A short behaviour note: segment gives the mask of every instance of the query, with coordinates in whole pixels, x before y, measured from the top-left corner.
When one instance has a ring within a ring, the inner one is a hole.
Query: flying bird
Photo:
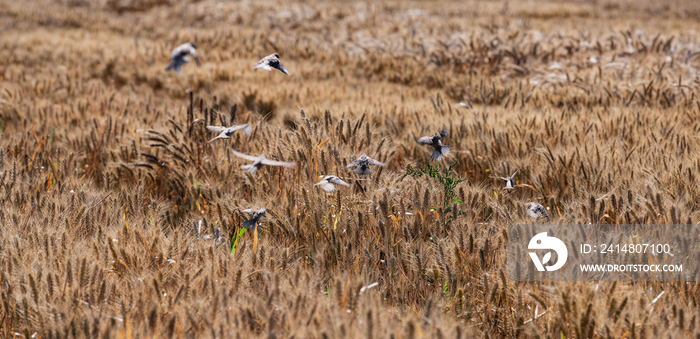
[[[192,60],[188,57],[190,56],[194,57],[198,68],[200,66],[200,62],[196,52],[196,44],[186,43],[181,45],[174,49],[171,55],[171,60],[169,64],[165,70],[168,71],[173,70],[182,76],[181,67]]]
[[[282,64],[279,59],[279,54],[275,53],[265,57],[255,64],[253,68],[256,69],[262,69],[270,71],[274,68],[278,70],[287,75],[291,75],[285,68]]]
[[[386,166],[386,164],[375,160],[362,153],[359,158],[345,168],[349,169],[357,167],[352,171],[360,175],[368,175],[374,172],[368,166]]]
[[[448,146],[442,145],[441,139],[447,135],[447,130],[443,130],[438,133],[432,136],[426,136],[418,139],[418,143],[422,145],[430,145],[434,150],[431,159],[434,161],[438,161],[442,160],[445,156],[449,155],[451,150],[452,146]]]
[[[321,188],[327,192],[332,192],[336,190],[335,184],[336,185],[341,185],[345,186],[350,187],[351,185],[343,181],[343,180],[336,176],[330,175],[326,175],[320,182],[315,184],[315,185],[319,185],[320,187]]]
[[[533,218],[537,220],[541,217],[544,217],[551,221],[552,219],[546,210],[541,204],[533,202],[530,202],[526,204],[527,210],[527,214]]]
[[[249,165],[244,165],[240,167],[244,169],[254,174],[255,174],[259,168],[263,165],[278,166],[290,167],[291,168],[296,166],[296,162],[284,162],[267,159],[265,155],[261,155],[256,157],[244,154],[236,151],[232,149],[232,153],[238,157],[251,161],[253,161],[253,163]]]
[[[515,189],[517,187],[532,187],[529,185],[524,184],[514,185],[513,179],[514,177],[522,167],[522,166],[516,170],[512,175],[508,177],[504,177],[490,176],[490,178],[498,179],[506,181],[506,185],[504,189],[509,190]]]
[[[259,221],[266,212],[266,208],[264,208],[256,210],[252,209],[248,209],[241,211],[240,210],[240,214],[246,214],[251,215],[251,218],[242,223],[242,225],[245,229],[249,230],[254,229],[252,230],[257,230]]]
[[[220,138],[229,138],[238,130],[243,129],[245,134],[248,135],[251,133],[251,129],[247,123],[243,125],[234,125],[229,127],[215,126],[206,126],[208,130],[214,133],[220,133],[219,135],[209,141],[209,143]]]

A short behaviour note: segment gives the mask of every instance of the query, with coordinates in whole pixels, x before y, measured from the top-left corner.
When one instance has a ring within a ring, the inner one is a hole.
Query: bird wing
[[[418,143],[422,145],[428,145],[432,144],[433,140],[433,137],[427,136],[423,137],[422,136],[419,140],[418,138]]]
[[[181,45],[180,45],[173,50],[171,54],[171,59],[173,59],[183,54],[183,50],[184,51],[186,51],[187,47],[188,47],[187,44],[183,44]],[[186,52],[184,53],[185,55],[186,53]]]
[[[256,63],[253,68],[256,69],[262,69],[270,71],[272,70],[270,66],[266,63],[262,63],[262,61],[257,63]]]
[[[188,44],[185,45],[181,52],[183,56],[183,57],[187,55],[188,54],[194,57],[197,67],[200,67],[200,61],[197,53],[195,48]]]
[[[187,63],[187,61],[184,56],[182,56],[174,55],[171,59],[170,63],[169,64],[166,69],[166,70],[170,70],[172,69],[177,71],[181,67]]]
[[[228,138],[228,137],[225,132],[223,132],[207,142],[210,143],[218,139],[223,138]]]
[[[360,163],[360,159],[358,159],[356,160],[350,164],[345,167],[348,169],[358,166]]]
[[[235,125],[228,128],[229,130],[229,131],[233,132],[238,130],[243,129],[248,127],[248,124],[245,124],[241,125]]]
[[[255,161],[259,158],[253,156],[247,155],[236,151],[232,149],[231,148],[232,153],[238,157],[251,161]]]
[[[251,214],[251,215],[256,213],[258,211],[251,209],[247,209],[240,211],[239,214]]]
[[[274,59],[270,61],[270,65],[271,67],[279,70],[283,73],[287,75],[290,75],[290,72],[286,70],[286,69],[278,59]]]
[[[272,70],[270,68],[269,62],[270,64],[270,60],[274,58],[274,54],[265,57],[259,61],[254,65],[254,68],[259,68],[268,70]]]
[[[375,160],[371,158],[367,157],[367,158],[369,165],[378,166],[386,166],[386,164]]]
[[[322,189],[327,192],[332,192],[336,190],[335,186],[331,183],[328,182],[324,180],[320,182],[316,184],[315,183],[315,187],[317,185]]]
[[[490,176],[490,178],[494,178],[506,181],[508,181],[511,179],[507,178],[494,176]]]
[[[345,182],[341,179],[337,177],[334,176],[328,179],[327,180],[332,183],[337,185],[341,185],[345,186],[350,187],[351,185]]]
[[[510,177],[512,179],[519,171],[522,167],[522,166],[518,168]]]
[[[211,132],[216,133],[220,133],[227,129],[226,127],[218,126],[206,126],[207,129]]]
[[[276,161],[268,159],[264,159],[261,163],[267,165],[276,166],[295,167],[297,163],[293,162],[286,162]]]

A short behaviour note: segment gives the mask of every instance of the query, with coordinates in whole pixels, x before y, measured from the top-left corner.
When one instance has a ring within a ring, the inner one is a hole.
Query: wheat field
[[[0,337],[241,338],[646,338],[700,337],[700,284],[687,282],[575,282],[517,283],[509,280],[505,269],[508,224],[531,222],[523,203],[537,202],[548,208],[555,224],[692,224],[700,222],[700,76],[700,1],[593,1],[316,1],[42,0],[0,2],[0,238]],[[196,43],[202,67],[187,63],[181,76],[165,71],[172,49],[185,42]],[[430,148],[415,141],[444,129],[453,154],[430,169]],[[234,156],[229,149],[298,164],[295,168],[265,166],[253,175],[240,168],[248,162]],[[250,124],[253,133],[207,143],[214,136],[204,126]],[[387,164],[364,178],[344,168],[362,153]],[[240,232],[247,208],[267,208],[258,235]],[[292,76],[251,68],[259,59],[276,51]],[[353,185],[328,194],[314,185],[321,175],[337,175]],[[531,185],[507,194],[493,175],[506,176],[521,168],[515,183]],[[204,240],[219,228],[223,241]]]

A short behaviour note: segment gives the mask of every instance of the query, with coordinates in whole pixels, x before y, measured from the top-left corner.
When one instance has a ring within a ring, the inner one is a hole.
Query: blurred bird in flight
[[[190,56],[194,57],[197,67],[200,67],[200,62],[196,50],[197,45],[190,43],[186,43],[181,45],[174,49],[171,55],[171,60],[169,64],[166,68],[166,72],[167,71],[173,70],[180,75],[182,75],[181,71],[181,67],[191,61]]]
[[[359,158],[345,168],[349,169],[357,167],[352,171],[360,175],[368,175],[374,172],[368,166],[386,166],[386,164],[375,160],[362,153]]]
[[[249,165],[244,165],[240,167],[244,169],[254,174],[255,174],[259,168],[263,165],[276,166],[282,166],[291,168],[296,166],[296,162],[284,162],[267,159],[265,155],[256,156],[252,156],[241,153],[236,151],[232,149],[232,153],[238,157],[251,161],[253,161],[253,163]]]

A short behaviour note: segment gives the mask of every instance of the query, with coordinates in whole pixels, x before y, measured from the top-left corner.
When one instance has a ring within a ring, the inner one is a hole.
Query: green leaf
[[[456,198],[455,198],[451,200],[451,203],[462,204],[464,203],[460,200]]]
[[[233,255],[235,254],[237,246],[237,244],[239,240],[243,235],[246,231],[245,227],[244,229],[243,227],[239,232],[237,236],[233,236],[235,237],[235,240],[232,241],[230,253]]]

